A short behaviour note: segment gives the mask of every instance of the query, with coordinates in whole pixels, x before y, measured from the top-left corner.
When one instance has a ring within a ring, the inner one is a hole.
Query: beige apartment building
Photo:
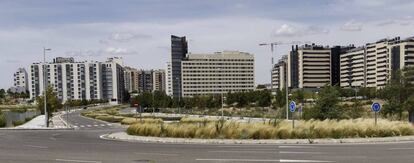
[[[352,49],[350,50],[346,53],[340,56],[340,85],[343,87],[357,87],[364,86],[365,84],[366,66],[365,68],[366,57],[365,53],[366,51],[365,47],[357,47],[359,48]]]
[[[402,40],[398,37],[390,39],[383,39],[373,43],[368,43],[363,47],[351,50],[341,56],[341,87],[372,87],[379,88],[384,87],[391,78],[395,71],[402,69],[407,66],[414,66],[414,38],[409,38]]]
[[[182,62],[182,90],[181,95],[184,97],[190,97],[200,95],[221,94],[229,92],[238,92],[254,90],[255,85],[254,62],[254,56],[248,53],[235,51],[225,51],[223,52],[217,52],[213,54],[193,54],[189,53],[186,58]]]

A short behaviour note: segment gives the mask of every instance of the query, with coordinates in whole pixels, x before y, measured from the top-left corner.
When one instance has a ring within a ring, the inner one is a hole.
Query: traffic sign
[[[381,106],[378,102],[374,102],[371,106],[372,111],[377,112],[379,112],[381,110]]]
[[[289,108],[290,112],[295,112],[296,107],[296,103],[293,101],[291,101],[289,105]]]

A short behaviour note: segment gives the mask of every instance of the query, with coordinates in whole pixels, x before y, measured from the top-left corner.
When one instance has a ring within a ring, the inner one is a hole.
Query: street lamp
[[[44,90],[43,94],[44,98],[44,105],[45,121],[45,126],[48,127],[49,127],[48,120],[49,116],[48,118],[47,107],[47,81],[46,74],[47,76],[46,69],[46,51],[52,51],[50,50],[52,49],[48,48],[43,47],[43,74]]]

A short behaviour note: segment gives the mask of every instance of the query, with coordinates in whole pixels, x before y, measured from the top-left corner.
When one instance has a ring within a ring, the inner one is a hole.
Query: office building
[[[188,49],[187,44],[186,37],[179,37],[172,35],[171,38],[171,75],[172,91],[173,97],[178,97],[182,95],[182,87],[181,85],[182,81],[181,77],[182,77],[181,63],[184,58],[185,58],[187,53],[188,53]]]
[[[231,92],[241,92],[254,90],[255,86],[254,65],[254,56],[248,53],[233,51],[226,51],[222,52],[217,52],[213,54],[189,54],[182,62],[182,97],[190,97],[203,95],[220,94]]]
[[[43,92],[44,88],[44,82],[45,80],[48,86],[52,86],[53,90],[57,93],[58,99],[64,102],[68,100],[78,100],[105,99],[113,103],[117,103],[121,101],[124,89],[125,89],[124,83],[123,68],[118,63],[111,59],[105,62],[87,61],[81,62],[77,62],[72,58],[56,58],[53,62],[44,64],[42,63],[34,63],[30,65],[29,82],[30,80],[29,88],[31,100],[44,93]],[[44,67],[47,72],[44,72]]]

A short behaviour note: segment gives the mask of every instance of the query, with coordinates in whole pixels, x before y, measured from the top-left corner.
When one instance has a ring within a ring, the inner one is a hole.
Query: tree
[[[323,120],[324,119],[339,119],[344,111],[338,107],[339,99],[340,94],[338,90],[338,89],[330,85],[325,85],[321,90],[315,104],[314,108],[304,113],[305,114],[314,114],[310,117],[317,119]],[[306,113],[310,111],[313,113]]]
[[[414,75],[414,70],[411,66],[411,68],[407,68],[403,70],[398,70],[394,72],[391,79],[384,88],[379,90],[379,97],[385,100],[386,104],[384,104],[381,114],[385,116],[389,116],[398,115],[399,120],[402,120],[402,116],[404,111],[408,111],[410,116],[412,113],[412,103],[409,99],[410,97],[414,97],[414,86],[412,83],[412,78]]]
[[[286,102],[286,93],[285,89],[282,89],[282,91],[278,89],[277,88],[275,99],[275,103],[274,101],[275,108],[283,108],[285,106]]]
[[[50,85],[47,89],[46,93],[47,101],[46,106],[48,115],[47,116],[47,117],[51,117],[53,113],[54,112],[59,109],[61,109],[63,105],[62,105],[61,101],[57,98],[57,96],[56,92],[54,92],[52,87]],[[44,96],[42,95],[43,96],[38,96],[36,100],[38,105],[37,106],[38,110],[40,110],[41,114],[45,114],[44,111]]]
[[[6,97],[6,91],[4,89],[0,89],[0,99],[2,99]]]

